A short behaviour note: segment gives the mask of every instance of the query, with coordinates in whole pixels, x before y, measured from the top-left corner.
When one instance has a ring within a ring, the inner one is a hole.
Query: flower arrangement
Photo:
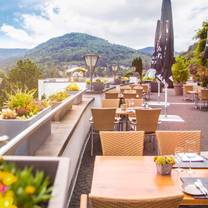
[[[52,103],[60,102],[67,98],[69,96],[67,92],[65,91],[61,91],[59,92],[58,92],[50,96],[49,97],[49,102]]]
[[[176,162],[174,158],[175,157],[169,156],[156,156],[154,157],[154,161],[156,164],[157,168],[157,172],[162,175],[170,175],[171,173],[172,167]]]
[[[69,91],[79,91],[80,89],[80,88],[77,83],[72,83],[66,87],[66,90]]]
[[[45,176],[44,172],[40,171],[36,171],[31,167],[26,167],[23,169],[18,168],[14,163],[7,162],[0,158],[0,208],[33,208],[46,207],[48,202],[51,197],[52,188],[48,177]]]
[[[35,90],[27,91],[18,90],[13,93],[15,94],[8,94],[8,99],[6,103],[5,102],[6,109],[3,109],[1,112],[1,118],[4,119],[26,119],[36,114],[48,106],[48,102],[44,101],[36,101],[34,98]]]

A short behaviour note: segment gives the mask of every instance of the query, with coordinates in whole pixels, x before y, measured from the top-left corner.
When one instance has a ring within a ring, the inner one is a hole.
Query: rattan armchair
[[[143,96],[143,87],[141,86],[137,86],[133,88],[136,92],[138,98],[142,98]]]
[[[125,99],[125,103],[127,104],[127,107],[139,107],[143,105],[144,101],[143,99]],[[134,106],[131,106],[131,102],[135,103],[134,104]]]
[[[155,198],[135,199],[119,199],[107,198],[96,196],[94,196],[90,194],[89,196],[85,195],[81,195],[80,206],[80,208],[178,208],[182,201],[184,195],[180,194],[171,197]]]
[[[121,86],[120,88],[120,92],[123,93],[124,93],[125,90],[131,90],[133,88],[130,86]]]
[[[113,131],[100,131],[100,135],[102,148],[103,155],[108,156],[141,156],[143,155],[144,141],[144,131],[129,131],[123,132],[117,131],[111,132]]]
[[[106,92],[105,95],[105,99],[118,99],[119,93],[116,91],[108,91],[110,92]]]
[[[143,94],[146,99],[150,99],[150,88],[149,84],[142,84],[143,90]]]
[[[145,131],[145,134],[148,134],[155,133],[155,132],[157,129],[159,117],[161,110],[160,108],[155,108],[153,109],[136,109],[136,130],[139,131]]]
[[[156,136],[159,148],[159,154],[161,155],[165,155],[174,154],[175,152],[175,147],[178,145],[184,148],[185,151],[186,145],[186,141],[194,141],[195,145],[193,147],[193,152],[200,153],[200,143],[201,131],[156,131]]]
[[[192,95],[188,92],[193,91],[194,87],[193,85],[189,84],[184,84],[183,87],[183,94],[184,100],[188,99],[192,100],[190,99],[194,99],[189,97],[192,96]]]
[[[200,89],[200,90],[198,94],[197,108],[198,106],[201,111],[202,109],[202,104],[204,104],[204,107],[208,107],[208,89]]]
[[[121,100],[117,99],[104,99],[100,102],[102,102],[102,107],[105,108],[118,108],[119,106],[119,101]]]
[[[110,131],[114,130],[115,121],[116,109],[117,108],[93,108],[91,109],[92,113],[91,130],[91,156],[93,156],[93,150],[94,134],[98,133],[100,131]]]
[[[125,90],[123,94],[124,99],[136,99],[137,97],[137,95],[136,90]]]
[[[161,110],[160,108],[155,108],[153,109],[136,109],[135,114],[136,112],[136,122],[131,121],[131,124],[132,122],[134,128],[138,131],[144,131],[146,136],[147,136],[151,139],[152,143],[152,150],[155,150],[156,148],[155,136],[155,132],[157,129],[159,118],[159,117]]]

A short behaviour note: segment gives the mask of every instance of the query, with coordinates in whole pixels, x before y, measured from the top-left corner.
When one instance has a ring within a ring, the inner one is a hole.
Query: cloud
[[[11,38],[16,40],[20,42],[27,43],[25,44],[29,43],[32,43],[32,39],[24,30],[15,28],[15,27],[5,24],[4,23],[1,27],[1,31],[5,33],[5,34]]]
[[[71,0],[45,0],[38,4],[39,0],[33,0],[36,4],[40,11],[40,15],[32,13],[22,13],[20,18],[22,23],[22,28],[15,28],[11,25],[4,25],[1,27],[1,31],[5,32],[12,40],[18,43],[25,41],[25,46],[30,48],[51,38],[72,32],[82,32],[101,37],[106,39],[111,42],[126,45],[135,48],[140,48],[153,45],[154,39],[154,35],[157,21],[160,17],[161,7],[162,0],[104,0],[106,1],[88,0],[77,1]],[[193,42],[192,38],[195,32],[200,26],[202,22],[208,17],[208,2],[203,0],[175,0],[172,1],[175,38],[175,47],[177,51],[184,50]],[[26,0],[22,0],[22,4],[26,2]]]

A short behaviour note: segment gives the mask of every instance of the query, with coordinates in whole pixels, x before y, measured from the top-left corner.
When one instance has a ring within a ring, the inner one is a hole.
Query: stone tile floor
[[[183,100],[183,97],[174,95],[174,90],[170,89],[168,92],[168,100],[171,104],[168,110],[168,114],[173,114],[181,116],[185,122],[181,123],[182,122],[163,122],[157,127],[161,130],[195,130],[199,129],[202,131],[201,146],[201,151],[208,151],[208,111],[201,111],[194,109],[194,105],[192,102]],[[93,171],[94,161],[95,158],[90,156],[90,145],[88,144],[86,149],[84,155],[79,173],[77,181],[71,201],[69,207],[72,208],[78,208],[80,203],[80,194],[88,194],[90,191]],[[94,155],[101,155],[101,148],[99,138],[95,139],[94,150],[95,150]],[[151,95],[151,101],[158,101],[157,95],[156,93]],[[151,155],[155,153],[148,151],[148,145],[146,144],[147,149],[145,151],[145,155]],[[164,102],[164,93],[162,93],[159,100]],[[203,208],[208,206],[197,206]]]

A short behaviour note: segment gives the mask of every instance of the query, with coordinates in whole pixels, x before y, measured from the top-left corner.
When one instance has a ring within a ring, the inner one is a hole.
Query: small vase
[[[170,175],[172,170],[172,165],[168,164],[164,164],[166,165],[156,165],[157,167],[157,173],[159,173],[161,175]]]

